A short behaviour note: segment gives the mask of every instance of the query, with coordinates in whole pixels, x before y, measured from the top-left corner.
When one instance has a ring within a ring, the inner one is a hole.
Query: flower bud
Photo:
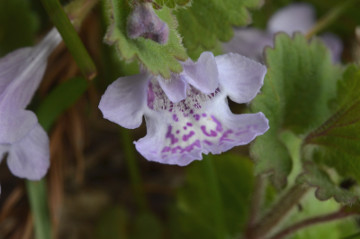
[[[153,9],[151,3],[142,3],[140,4],[136,4],[133,10],[130,14],[127,21],[127,33],[129,38],[134,39],[139,37],[143,37],[154,41],[160,44],[166,44],[168,40],[169,30],[168,25],[157,16]]]

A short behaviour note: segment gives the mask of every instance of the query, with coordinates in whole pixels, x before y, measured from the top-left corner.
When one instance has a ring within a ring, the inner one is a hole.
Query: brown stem
[[[252,228],[251,238],[262,238],[276,226],[299,201],[302,197],[307,191],[308,187],[302,184],[297,184],[288,190],[288,191],[270,210],[267,214],[260,219],[258,223],[255,224]]]
[[[302,221],[296,223],[284,229],[277,233],[269,239],[281,239],[288,235],[306,227],[314,225],[320,223],[329,222],[335,220],[341,219],[349,216],[357,214],[356,212],[346,211],[342,207],[340,210],[329,214],[318,216],[311,218],[306,219]]]

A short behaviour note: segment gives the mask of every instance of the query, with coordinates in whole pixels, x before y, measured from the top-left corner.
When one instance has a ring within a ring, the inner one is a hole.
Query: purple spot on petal
[[[163,148],[162,153],[163,153],[171,151],[171,147],[169,147],[167,146]]]
[[[187,126],[192,127],[194,125],[192,123],[188,122],[187,121]]]
[[[181,151],[182,153],[186,151],[187,152],[191,152],[194,148],[195,147],[199,147],[199,148],[201,147],[200,142],[201,141],[197,140],[195,142],[190,145],[186,147]]]
[[[185,130],[187,130],[187,127],[185,126],[182,128]]]
[[[177,129],[176,134],[179,134],[180,132],[180,130],[178,130]]]
[[[200,115],[198,114],[194,114],[193,117],[196,118],[194,119],[198,121],[200,119]]]
[[[195,112],[192,110],[191,109],[189,113],[192,114]]]
[[[217,133],[213,130],[211,130],[209,134],[206,130],[206,126],[203,125],[200,127],[204,135],[205,135],[209,137],[216,137],[217,135]]]
[[[176,114],[172,114],[174,115],[172,117],[175,122],[179,122],[177,121],[179,120]]]
[[[148,87],[147,94],[147,104],[150,109],[153,109],[154,105],[155,96],[154,92],[152,88],[153,86],[151,82],[150,82]]]
[[[234,140],[230,139],[227,138],[229,134],[233,133],[233,131],[232,130],[228,130],[226,131],[225,131],[223,135],[221,137],[219,141],[221,142],[226,141],[232,141]]]
[[[186,141],[194,135],[195,135],[195,132],[194,131],[190,131],[190,133],[186,135],[186,134],[181,138],[185,141]]]
[[[175,136],[175,135],[171,133],[172,130],[172,126],[170,124],[168,127],[168,130],[166,134],[166,138],[168,138],[172,141],[171,142],[172,145],[178,142],[178,140]]]
[[[203,140],[204,143],[210,146],[214,144],[212,143],[211,142],[207,140]]]
[[[205,117],[208,115],[206,113],[202,113],[202,116]]]
[[[216,131],[221,132],[223,130],[221,122],[217,120],[214,116],[211,116],[212,120],[216,123]]]

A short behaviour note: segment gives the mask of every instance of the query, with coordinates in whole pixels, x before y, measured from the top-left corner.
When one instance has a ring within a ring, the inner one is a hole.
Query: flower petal
[[[186,80],[190,84],[205,94],[209,94],[214,92],[219,85],[218,76],[218,72],[214,56],[211,52],[203,52],[196,63],[189,61],[183,64],[184,74]]]
[[[282,31],[288,33],[286,34],[292,35],[294,32],[299,31],[305,34],[314,24],[316,21],[314,8],[310,5],[306,3],[294,3],[277,11],[270,19],[268,23],[268,27],[267,28],[270,33],[274,33]]]
[[[7,77],[5,81],[6,87],[2,86],[0,88],[0,108],[8,107],[9,108],[24,108],[28,105],[43,77],[46,67],[48,57],[61,40],[60,36],[56,29],[52,29],[47,35],[39,44],[31,48],[20,49],[15,52],[5,56],[5,60],[2,60],[0,64],[4,64],[5,67],[12,62],[16,65],[6,73],[0,75],[0,81],[3,77]],[[4,68],[1,65],[0,68]]]
[[[333,62],[340,62],[343,49],[343,45],[342,42],[339,37],[331,33],[325,33],[321,35],[321,38],[332,54],[332,58]]]
[[[149,75],[144,73],[132,76],[121,77],[114,82],[110,85],[108,87],[106,91],[102,97],[100,102],[99,107],[103,114],[104,118],[116,123],[126,128],[132,129],[140,126],[142,122],[142,116],[143,116],[147,100],[147,92],[149,80]]]
[[[267,70],[265,66],[257,62],[245,57],[238,54],[229,53],[224,55],[218,56],[216,58],[216,62],[218,67],[219,73],[219,78],[221,89],[234,101],[238,103],[246,103],[252,100],[256,96],[263,84],[264,78]]]
[[[37,123],[37,119],[34,113],[30,111],[24,110],[19,110],[5,111],[0,109],[0,144],[11,144],[19,140],[29,133],[30,130],[34,128]]]
[[[165,79],[160,76],[157,77],[159,83],[161,87],[167,96],[172,102],[176,103],[186,98],[186,87],[187,85],[183,78],[180,74],[172,74],[171,78],[169,79]]]
[[[32,48],[28,47],[27,48],[23,48],[13,51],[1,58],[0,59],[0,97],[6,88],[13,80],[19,73],[19,69],[24,67],[22,63],[23,63],[27,56],[29,56],[32,49]]]
[[[174,164],[182,166],[186,165],[193,161],[202,159],[202,153],[209,153],[218,154],[238,145],[243,145],[248,143],[253,140],[256,136],[260,135],[267,131],[268,127],[268,121],[262,113],[252,114],[236,115],[232,114],[226,102],[225,96],[219,93],[216,98],[208,102],[206,107],[203,107],[201,111],[194,111],[193,114],[177,114],[175,118],[171,113],[163,112],[158,112],[150,115],[146,115],[147,129],[147,135],[135,143],[137,149],[147,160],[168,164]]]
[[[38,180],[42,178],[46,173],[49,167],[50,162],[49,159],[49,140],[47,134],[38,123],[24,138],[17,142],[11,145],[7,161],[8,166],[11,172],[15,175],[21,178],[26,178],[30,180]]]
[[[263,62],[263,51],[266,46],[272,46],[273,44],[272,34],[270,34],[260,30],[252,28],[241,28],[234,30],[234,37],[228,42],[223,44],[223,49],[224,47],[225,52],[231,52],[240,54],[260,62]]]

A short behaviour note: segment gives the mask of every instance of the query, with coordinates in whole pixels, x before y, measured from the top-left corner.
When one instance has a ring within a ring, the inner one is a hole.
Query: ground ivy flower
[[[305,34],[313,27],[316,22],[315,11],[313,7],[306,3],[294,3],[279,10],[269,19],[266,32],[255,28],[241,28],[236,30],[233,39],[227,43],[223,44],[224,50],[228,52],[236,52],[261,62],[263,61],[263,49],[267,46],[273,46],[273,37],[276,32],[284,32],[290,35],[296,32],[300,32]],[[341,40],[333,34],[329,33],[323,33],[320,37],[332,53],[333,62],[339,62],[340,60],[343,47]]]
[[[30,102],[45,72],[48,57],[61,40],[60,34],[54,28],[40,43],[33,47],[22,48],[10,53],[4,57],[0,59],[0,162],[4,157],[7,152],[7,163],[10,170],[16,176],[33,180],[38,180],[45,175],[49,167],[49,142],[47,134],[39,124],[36,115],[32,112],[25,109]]]
[[[210,52],[206,52],[201,55],[196,63],[189,60],[183,64],[184,71],[179,74],[173,74],[171,80],[145,73],[132,76],[121,77],[110,85],[101,99],[99,107],[105,118],[127,128],[133,129],[140,126],[144,114],[147,127],[147,135],[134,143],[137,149],[147,160],[169,164],[186,165],[193,161],[202,159],[202,153],[206,154],[210,153],[217,154],[226,151],[235,146],[248,144],[257,136],[263,134],[269,128],[267,118],[261,113],[236,115],[231,112],[227,103],[227,96],[236,103],[246,103],[252,100],[257,94],[262,86],[266,70],[265,66],[238,54],[228,54],[215,57]]]

